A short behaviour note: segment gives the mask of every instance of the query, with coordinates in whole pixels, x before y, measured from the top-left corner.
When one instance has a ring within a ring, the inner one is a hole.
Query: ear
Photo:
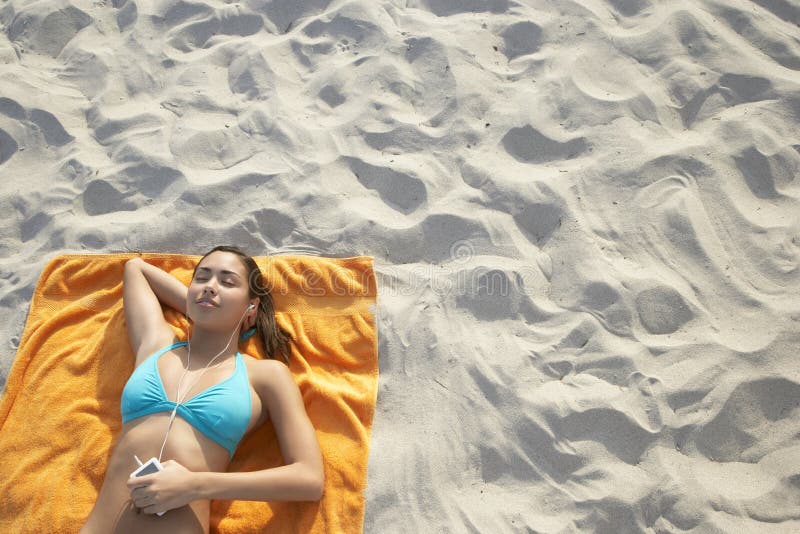
[[[247,313],[247,322],[251,327],[255,323],[255,319],[258,313],[260,302],[260,298],[256,297],[249,302]]]
[[[256,297],[256,298],[251,300],[247,310],[246,319],[243,325],[243,329],[252,328],[255,324],[260,302],[260,299]]]

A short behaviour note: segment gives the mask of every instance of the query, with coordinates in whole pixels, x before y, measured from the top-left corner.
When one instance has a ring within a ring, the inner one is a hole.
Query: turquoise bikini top
[[[178,405],[177,414],[206,436],[227,449],[232,457],[249,424],[251,416],[251,406],[250,387],[245,363],[241,354],[237,352],[235,359],[235,370],[231,376],[194,396]],[[154,353],[135,369],[123,389],[121,401],[122,423],[156,412],[171,412],[176,406],[175,402],[168,400],[157,366],[158,360],[162,354],[177,347],[185,346],[188,342],[177,342]]]

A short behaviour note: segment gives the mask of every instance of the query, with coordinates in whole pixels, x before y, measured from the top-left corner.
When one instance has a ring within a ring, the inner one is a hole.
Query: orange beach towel
[[[121,425],[119,406],[121,391],[133,368],[134,358],[129,345],[122,305],[122,277],[124,264],[134,254],[61,255],[46,265],[36,288],[21,342],[0,401],[0,533],[76,533],[88,516],[104,476],[107,460]],[[293,335],[291,369],[301,391],[323,453],[326,478],[325,495],[319,503],[273,503],[238,501],[212,502],[211,530],[220,533],[350,533],[362,531],[368,450],[378,377],[377,342],[373,311],[377,295],[371,257],[337,259],[300,256],[256,257],[273,292],[278,322]],[[268,423],[240,444],[229,470],[250,471],[282,464],[273,428]],[[169,272],[188,285],[197,256],[166,254],[142,254],[143,259]],[[165,315],[180,337],[185,338],[187,323],[179,313],[165,307]],[[239,350],[263,358],[260,342],[255,335]]]

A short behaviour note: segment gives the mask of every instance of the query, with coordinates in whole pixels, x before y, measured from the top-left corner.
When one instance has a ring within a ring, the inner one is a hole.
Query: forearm
[[[323,477],[312,469],[300,463],[297,463],[259,471],[230,473],[206,472],[195,473],[193,493],[196,499],[242,500],[261,501],[313,501],[321,499],[324,483]]]
[[[160,302],[184,314],[186,313],[186,304],[187,288],[178,280],[173,276],[159,268],[146,262],[140,258],[136,258],[126,263],[126,269],[132,269],[141,274],[145,279],[155,295]]]

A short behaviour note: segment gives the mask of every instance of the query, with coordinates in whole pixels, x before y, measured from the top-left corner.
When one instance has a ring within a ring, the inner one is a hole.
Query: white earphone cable
[[[212,363],[228,349],[247,312],[254,307],[251,303],[242,315],[236,327],[232,333],[227,344],[217,355],[213,357],[201,372],[196,376],[182,396],[180,395],[180,391],[183,380],[189,369],[191,353],[191,345],[190,340],[187,340],[187,361],[186,366],[177,386],[175,401],[175,406],[171,413],[168,425],[158,458],[160,463],[169,433],[173,424],[178,408],[191,390],[197,383],[202,376],[209,370]],[[214,366],[215,368],[225,362],[221,362]]]

